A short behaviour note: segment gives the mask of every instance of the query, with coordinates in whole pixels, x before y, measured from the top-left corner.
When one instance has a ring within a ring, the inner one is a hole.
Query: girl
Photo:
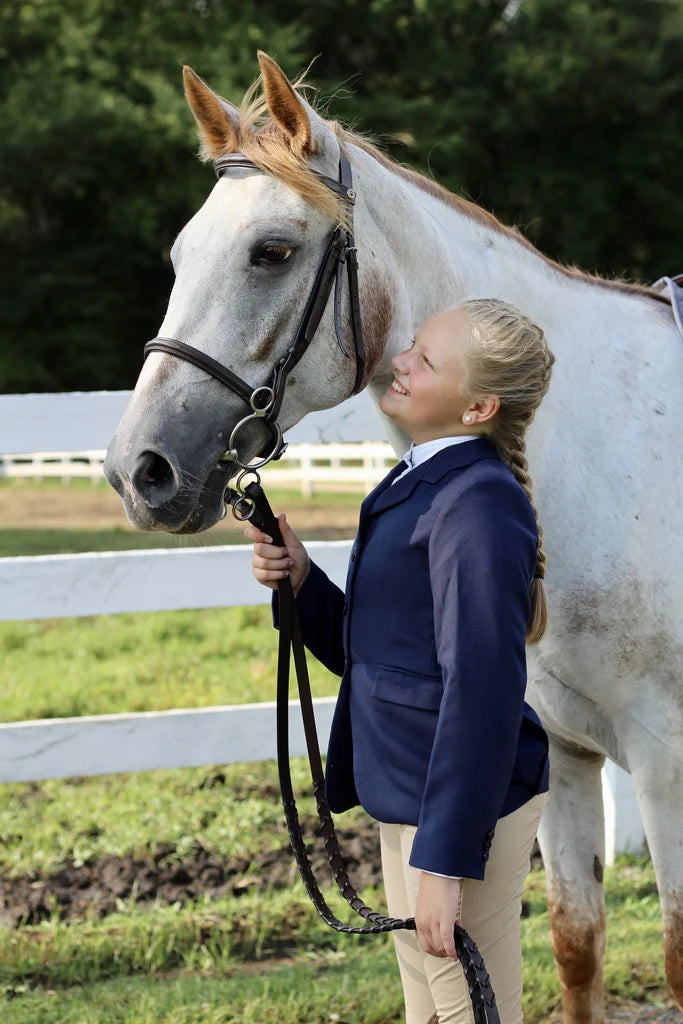
[[[244,535],[254,542],[253,571],[258,581],[272,588],[288,574],[295,593],[305,642],[314,655],[342,678],[327,754],[326,787],[330,809],[339,812],[359,803],[379,822],[383,872],[389,915],[416,918],[417,932],[393,932],[404,993],[407,1024],[473,1024],[471,1003],[452,940],[456,920],[472,935],[486,961],[503,1024],[522,1022],[519,919],[524,880],[548,785],[547,738],[534,711],[523,701],[526,682],[525,641],[538,642],[545,630],[544,556],[525,455],[525,432],[549,384],[553,360],[542,331],[512,307],[496,300],[471,300],[429,317],[408,349],[393,359],[394,377],[379,406],[414,442],[404,458],[363,502],[344,594],[313,564],[283,515],[279,516],[286,548],[277,548],[265,534],[248,524]]]

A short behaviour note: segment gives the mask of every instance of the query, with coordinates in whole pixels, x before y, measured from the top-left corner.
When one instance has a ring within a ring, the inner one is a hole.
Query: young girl
[[[276,548],[265,534],[248,524],[244,534],[254,542],[253,570],[257,580],[272,588],[288,574],[296,595],[304,639],[311,652],[342,679],[328,750],[325,780],[329,805],[337,813],[359,803],[379,822],[383,871],[389,915],[416,918],[417,932],[393,932],[404,993],[407,1024],[472,1024],[473,1016],[466,983],[453,946],[453,925],[459,921],[478,944],[491,977],[502,1024],[522,1022],[519,920],[523,887],[548,785],[547,738],[534,711],[523,701],[526,682],[525,641],[537,642],[545,632],[544,556],[525,458],[525,432],[549,384],[553,357],[540,330],[514,308],[496,300],[472,300],[428,318],[407,350],[393,359],[394,378],[379,405],[414,441],[405,457],[363,502],[344,594],[314,565],[282,514],[279,521],[287,548]]]

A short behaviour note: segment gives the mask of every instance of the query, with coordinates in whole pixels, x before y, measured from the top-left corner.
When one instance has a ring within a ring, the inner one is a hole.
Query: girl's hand
[[[454,927],[460,916],[462,897],[462,880],[441,877],[422,872],[419,886],[416,913],[417,936],[421,947],[427,953],[437,957],[450,957],[457,960],[454,942]]]
[[[270,537],[248,522],[244,530],[244,536],[254,542],[252,562],[252,571],[258,582],[272,589],[277,589],[278,581],[289,576],[295,597],[310,571],[310,560],[305,548],[287,523],[285,514],[281,513],[278,518],[281,533],[286,547],[276,547]]]

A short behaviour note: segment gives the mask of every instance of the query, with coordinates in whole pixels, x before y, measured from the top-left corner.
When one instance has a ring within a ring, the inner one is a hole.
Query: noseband
[[[360,390],[364,378],[365,361],[360,310],[357,267],[357,251],[354,243],[352,213],[355,197],[351,167],[347,157],[340,153],[338,181],[313,170],[318,178],[349,205],[349,229],[338,226],[331,232],[291,345],[275,365],[267,382],[253,387],[229,368],[198,349],[176,339],[157,337],[146,344],[144,350],[145,359],[151,352],[162,352],[190,362],[233,391],[249,405],[251,412],[237,423],[231,432],[227,449],[218,461],[232,462],[244,471],[253,471],[280,457],[286,447],[277,418],[281,408],[288,376],[307,350],[321,321],[334,282],[334,319],[336,336],[340,351],[347,359],[351,356],[343,336],[341,309],[344,264],[348,275],[352,335],[356,366],[352,395]],[[240,431],[253,420],[262,420],[271,432],[272,448],[264,455],[265,448],[260,450],[258,461],[247,464],[240,460],[237,442]],[[220,157],[214,164],[218,179],[233,167],[265,172],[240,152]]]

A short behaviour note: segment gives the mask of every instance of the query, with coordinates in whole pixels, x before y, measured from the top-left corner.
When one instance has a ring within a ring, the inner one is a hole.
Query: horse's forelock
[[[349,212],[345,203],[320,180],[308,165],[307,154],[294,151],[290,136],[270,114],[262,86],[262,76],[259,76],[247,91],[240,106],[239,129],[239,150],[265,172],[289,187],[309,205],[330,219],[333,223],[348,226]],[[294,84],[297,89],[303,84],[303,75]],[[329,125],[333,132],[335,126]]]
[[[271,117],[262,87],[262,76],[258,76],[247,91],[240,107],[240,150],[264,171],[288,186],[308,204],[337,224],[348,226],[348,210],[342,199],[324,185],[308,166],[306,154],[293,152],[290,138],[282,127]],[[667,297],[645,285],[617,279],[603,278],[560,263],[543,254],[516,228],[507,226],[482,207],[449,191],[437,182],[391,159],[366,135],[362,135],[344,127],[336,121],[326,121],[340,145],[349,144],[359,147],[392,173],[493,231],[513,240],[534,253],[556,270],[569,277],[628,293],[638,293],[668,303]],[[305,86],[305,72],[294,84],[295,90]]]

